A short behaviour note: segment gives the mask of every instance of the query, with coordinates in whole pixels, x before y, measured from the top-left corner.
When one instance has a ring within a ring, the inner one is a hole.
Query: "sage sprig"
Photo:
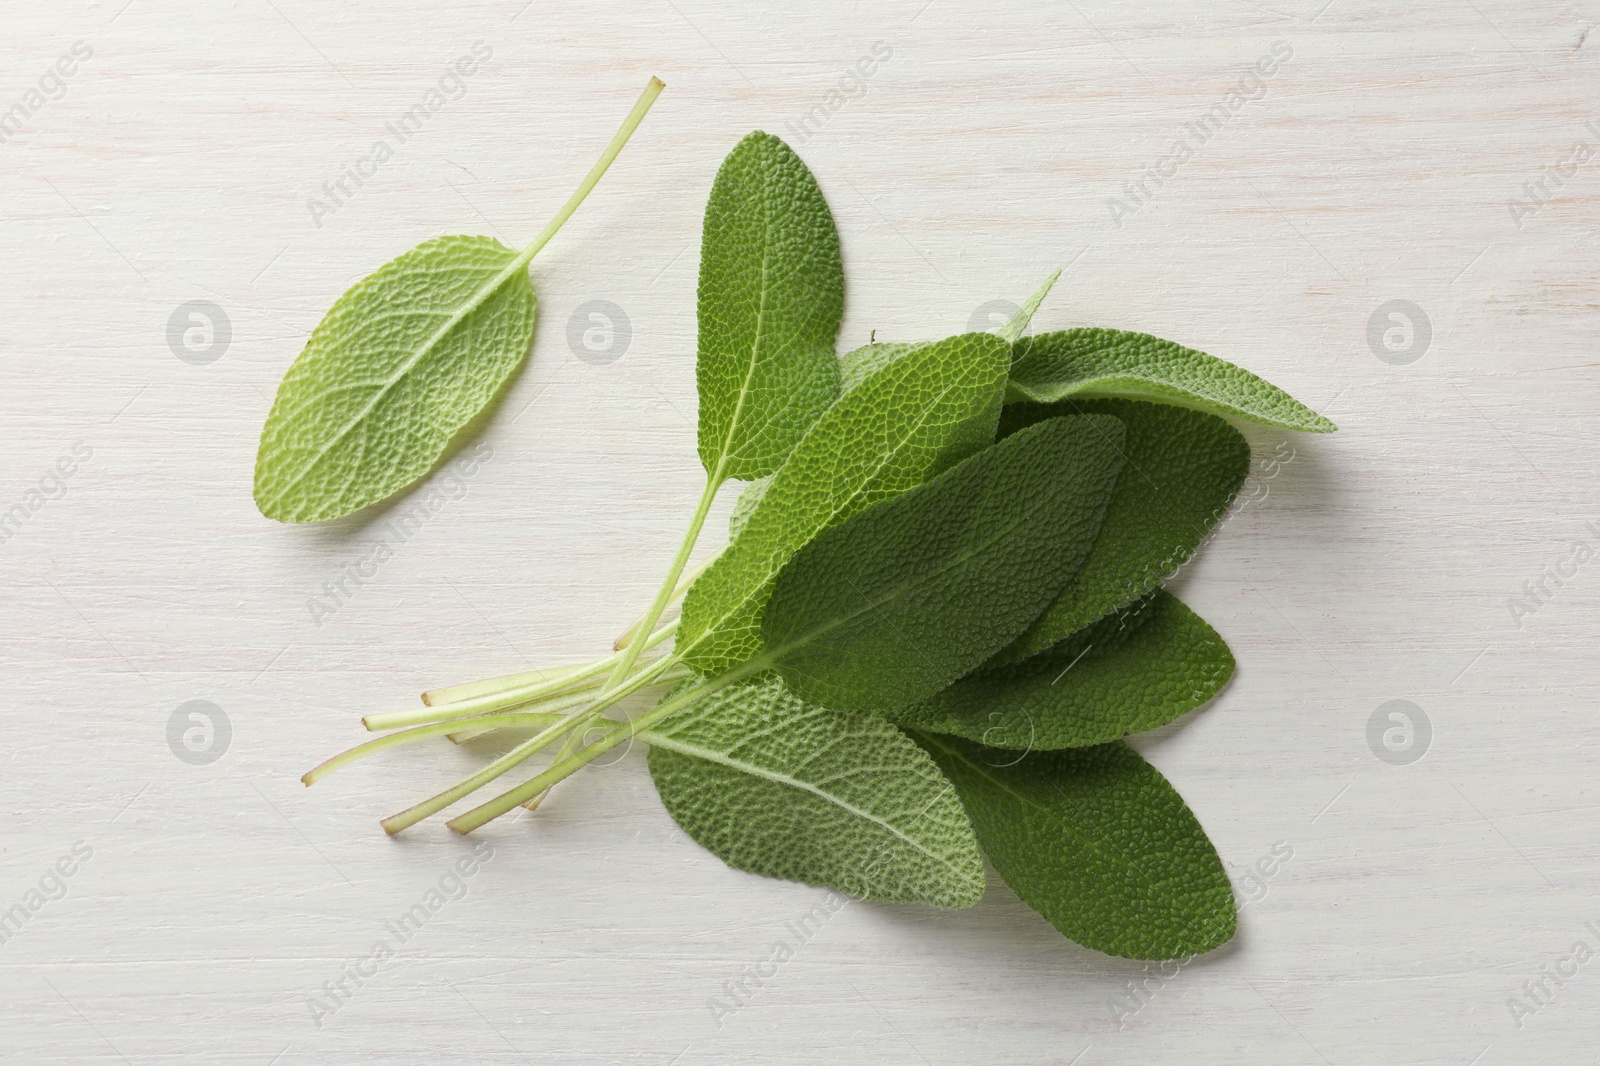
[[[1170,723],[1217,696],[1235,666],[1222,636],[1162,586],[1225,515],[1249,468],[1249,446],[1227,419],[1322,433],[1333,424],[1243,369],[1180,345],[1131,332],[1077,329],[1024,336],[1060,272],[1050,277],[996,333],[868,345],[836,354],[845,285],[837,231],[819,184],[787,144],[758,131],[735,146],[715,178],[705,216],[698,297],[698,448],[706,483],[658,592],[608,657],[431,691],[420,708],[366,716],[378,736],[307,773],[307,785],[361,757],[402,744],[503,734],[517,741],[467,779],[383,821],[398,833],[554,750],[543,768],[447,823],[465,834],[518,807],[537,807],[556,784],[620,745],[641,740],[662,802],[686,832],[730,865],[759,874],[828,885],[867,898],[966,908],[984,892],[984,857],[1016,895],[1069,938],[1106,953],[1148,959],[1189,956],[1228,941],[1237,922],[1222,861],[1184,800],[1122,737]],[[526,354],[536,301],[525,268],[541,240],[519,255],[483,238],[451,237],[424,244],[341,297],[288,373],[264,435],[256,492],[264,513],[296,522],[334,517],[384,497],[423,473]],[[727,481],[744,482],[724,551],[699,572],[684,574],[714,501]],[[615,155],[659,87],[654,83],[563,218]],[[654,705],[627,719],[614,712],[627,697],[653,693]]]

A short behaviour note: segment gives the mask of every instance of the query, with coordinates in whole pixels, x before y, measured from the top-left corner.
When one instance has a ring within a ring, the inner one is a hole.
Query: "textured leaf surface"
[[[643,737],[650,744],[649,767],[665,807],[686,833],[733,867],[772,877],[829,885],[863,898],[959,907],[975,905],[984,890],[985,877],[974,833],[957,795],[926,752],[888,723],[869,715],[836,712],[804,703],[770,675],[726,688],[677,713]]]
[[[840,357],[841,385],[844,392],[851,391],[874,374],[911,351],[926,347],[933,342],[896,342],[892,343],[873,343],[852,350]]]
[[[334,519],[386,498],[426,473],[444,453],[456,433],[486,406],[525,357],[532,339],[537,299],[525,268],[513,266],[518,254],[490,237],[447,236],[428,241],[385,265],[346,292],[325,315],[283,380],[262,434],[255,470],[255,500],[264,516],[294,523]]]
[[[1011,376],[1010,398],[1046,402],[1075,398],[1123,397],[1186,406],[1284,428],[1314,432],[1333,432],[1336,425],[1297,402],[1284,391],[1237,366],[1201,352],[1145,334],[1101,328],[1081,328],[1043,334],[1018,340]]]
[[[1037,752],[1018,759],[1015,752],[991,749],[955,738],[918,734],[919,739],[958,789],[976,828],[981,847],[995,870],[1020,899],[1072,940],[1107,954],[1138,959],[1179,958],[1208,951],[1228,941],[1236,930],[1236,913],[1230,884],[1218,855],[1189,808],[1161,774],[1122,742],[1061,752]]]
[[[751,514],[764,496],[774,475],[769,475],[746,484],[729,516],[729,526],[730,540],[737,537],[746,525]]]
[[[1224,641],[1205,621],[1174,597],[1160,590],[1127,611],[1110,615],[1047,652],[1022,663],[968,675],[926,701],[886,714],[896,724],[921,731],[955,735],[993,747],[1020,750],[1051,750],[1101,744],[1168,723],[1211,700],[1230,678],[1236,664]]]
[[[1059,278],[1061,271],[1057,268],[1024,302],[1005,324],[998,330],[998,335],[1009,343],[1015,343],[1028,329],[1035,314]]]
[[[837,401],[813,426],[761,495],[729,548],[696,581],[685,598],[677,645],[689,666],[705,675],[720,673],[761,651],[761,620],[776,575],[794,553],[826,527],[922,483],[992,442],[1003,394],[1009,347],[991,335],[967,334],[928,345],[894,362]]]
[[[970,671],[1019,634],[1058,594],[1081,564],[1097,532],[1121,461],[1122,423],[1108,415],[1052,419],[1019,431],[930,481],[828,529],[794,555],[779,576],[762,625],[768,651],[791,690],[803,698],[831,708],[861,710],[892,708],[928,697]]]
[[[1015,643],[996,656],[995,664],[1015,662],[1043,651],[1105,615],[1137,601],[1162,582],[1193,553],[1226,510],[1249,472],[1250,446],[1235,429],[1216,416],[1184,408],[1136,401],[1112,400],[1050,404],[1012,404],[1002,412],[1001,437],[1041,419],[1076,412],[1115,415],[1125,424],[1124,463],[1097,540],[1079,573],[1046,612]]]
[[[852,350],[840,357],[841,378],[843,391],[848,392],[876,372],[909,352],[934,342],[883,342],[868,344]],[[995,333],[1009,345],[1026,331],[1036,311],[1050,291],[1060,274],[1058,269],[1029,297],[1007,323]]]
[[[698,295],[699,454],[710,477],[754,480],[773,472],[839,391],[839,369],[834,347],[843,308],[844,278],[834,220],[812,175],[795,153],[776,137],[757,131],[742,139],[720,167],[705,214]]]

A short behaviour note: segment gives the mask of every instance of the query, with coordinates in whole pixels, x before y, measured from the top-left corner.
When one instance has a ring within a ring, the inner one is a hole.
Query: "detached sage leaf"
[[[839,395],[838,363],[834,347],[843,309],[844,278],[834,220],[813,176],[794,152],[777,137],[757,131],[744,138],[719,168],[705,214],[698,298],[699,454],[714,485],[728,478],[754,480],[775,471],[812,423]]]
[[[1222,638],[1202,619],[1171,594],[1158,590],[1134,608],[1108,616],[1048,651],[1018,664],[970,674],[926,701],[885,714],[895,724],[920,731],[955,735],[999,749],[1048,750],[1097,745],[1167,724],[1209,701],[1230,679],[1236,663]]]
[[[763,492],[731,544],[695,582],[685,598],[676,647],[689,666],[708,677],[755,656],[761,649],[761,618],[777,574],[793,554],[826,527],[915,486],[986,446],[993,438],[1004,388],[1008,346],[986,334],[967,334],[930,344],[899,360],[839,399],[813,426]]]
[[[255,472],[255,500],[264,516],[288,522],[314,522],[340,517],[386,498],[428,472],[455,436],[494,396],[524,358],[532,341],[536,300],[524,258],[494,239],[451,235],[426,242],[389,263],[347,291],[329,310],[284,378],[262,434]]]
[[[1312,432],[1333,432],[1336,426],[1263,379],[1221,359],[1146,334],[1101,328],[1079,328],[1022,338],[1017,343],[1009,390],[1010,399],[1051,402],[1072,398],[1124,397],[1190,407],[1283,428]]]
[[[896,728],[870,715],[837,712],[810,705],[788,692],[778,678],[767,674],[716,692],[642,735],[649,745],[648,766],[665,807],[685,832],[729,865],[765,876],[828,885],[859,897],[957,908],[975,905],[984,890],[985,876],[974,833],[958,797],[929,756]]]
[[[895,707],[926,698],[972,670],[1023,630],[1056,596],[1080,566],[1097,533],[1121,460],[1122,424],[1108,415],[1052,419],[1020,431],[920,486],[827,529],[794,555],[779,575],[761,627],[769,655],[791,690],[806,700],[833,708],[865,711]]]
[[[988,748],[951,737],[916,734],[961,794],[987,859],[1015,894],[1070,939],[1097,951],[1133,959],[1172,959],[1206,952],[1230,940],[1236,929],[1236,913],[1230,884],[1217,853],[1187,805],[1160,773],[1122,742],[1059,752],[1035,752],[1019,759],[1016,752]]]
[[[1249,472],[1250,449],[1244,438],[1222,418],[1189,409],[1137,401],[1116,400],[1010,405],[1002,412],[1001,436],[1041,419],[1079,412],[1116,415],[1126,426],[1123,466],[1096,543],[1079,573],[1046,612],[1012,645],[998,654],[993,665],[1015,662],[1038,653],[1102,617],[1145,596],[1191,556],[1228,507]]]
[[[262,433],[255,469],[254,498],[264,516],[290,522],[322,521],[346,515],[388,497],[422,476],[438,461],[458,432],[485,408],[525,358],[531,344],[537,303],[527,265],[581,204],[619,154],[664,86],[654,77],[577,190],[527,248],[517,252],[488,237],[448,236],[424,242],[353,286],[328,311],[285,376]]]

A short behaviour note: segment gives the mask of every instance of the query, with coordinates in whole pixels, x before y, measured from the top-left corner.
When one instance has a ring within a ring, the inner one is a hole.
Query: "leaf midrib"
[[[945,744],[935,734],[919,733],[920,737],[936,746],[974,771],[1002,791],[1012,796],[1022,804],[1037,809],[1053,824],[1058,826],[1092,850],[1142,878],[1153,889],[1160,893],[1162,883],[1154,878],[1138,864],[1130,860],[1120,852],[1103,844],[1064,819],[1048,806],[1017,791],[982,767],[964,753]],[[1062,799],[1069,806],[1076,806],[1071,798],[1062,793]]]
[[[647,743],[693,757],[703,759],[766,780],[810,793],[869,823],[876,825],[954,873],[963,874],[959,867],[906,834],[881,817],[859,808],[809,783],[780,772],[732,758],[718,751],[675,740],[648,729],[640,734]]]
[[[906,448],[943,399],[958,387],[959,382],[948,385],[925,405],[915,424],[890,450],[886,452],[844,500],[830,510],[827,516],[817,524],[811,540],[852,503],[860,497],[878,474]],[[764,566],[765,573],[761,581],[753,588],[749,590],[713,622],[707,624],[701,635],[681,650],[686,653],[706,641],[719,631],[719,627],[737,615],[745,605],[752,601],[760,590],[766,588],[782,567]],[[794,556],[806,544],[802,544],[788,554],[785,560]]]
[[[716,465],[710,476],[712,480],[720,484],[732,451],[734,438],[738,432],[743,408],[749,393],[758,360],[765,323],[765,312],[769,289],[768,280],[769,264],[772,240],[766,176],[763,172],[761,204],[763,217],[762,226],[762,257],[755,333],[751,343],[745,376],[738,394]]]
[[[1313,432],[1326,432],[1335,427],[1330,420],[1307,407],[1286,393],[1281,396],[1267,396],[1272,413],[1268,413],[1264,402],[1259,409],[1252,409],[1238,399],[1220,395],[1217,388],[1201,391],[1193,383],[1178,385],[1128,372],[1117,373],[1093,372],[1063,387],[1057,395],[1022,381],[1013,381],[1012,385],[1029,400],[1040,403],[1054,403],[1069,399],[1140,399],[1214,414],[1214,409],[1201,405],[1196,400],[1224,407],[1235,416],[1277,428]],[[1293,421],[1283,413],[1284,409],[1297,416]],[[1310,417],[1297,417],[1302,409]]]
[[[428,354],[469,314],[478,308],[520,269],[525,269],[528,261],[519,254],[487,284],[475,291],[470,301],[460,308],[410,357],[380,387],[373,397],[354,418],[320,449],[312,459],[271,497],[270,504],[276,506],[292,490],[298,486],[349,434],[353,432],[398,383],[411,373],[419,362]]]
[[[840,616],[832,621],[809,632],[778,649],[771,650],[766,654],[775,662],[798,647],[802,647],[867,613],[873,611],[955,568],[968,562],[976,555],[990,548],[1002,538],[1009,535],[1032,517],[1044,504],[1036,504],[1023,515],[1013,516],[1006,527],[986,527],[992,534],[988,539],[964,551],[937,568],[924,572],[909,580],[893,587],[880,597],[867,602],[865,606]]]

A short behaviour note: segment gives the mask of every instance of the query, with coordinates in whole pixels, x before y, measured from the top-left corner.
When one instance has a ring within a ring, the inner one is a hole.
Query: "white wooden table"
[[[1600,952],[1595,628],[1600,612],[1596,325],[1600,131],[1595,0],[1389,4],[1360,0],[1269,0],[716,4],[707,0],[344,2],[5,4],[0,110],[22,106],[23,128],[0,143],[1,511],[21,505],[0,546],[5,712],[0,907],[27,911],[0,948],[0,1060],[22,1063],[572,1062],[577,1063],[1501,1063],[1594,1061],[1600,961],[1568,962],[1578,941]],[[1216,842],[1245,905],[1237,942],[1174,975],[1076,948],[996,883],[970,912],[849,903],[738,1011],[716,1019],[708,1005],[825,893],[730,871],[679,832],[659,805],[638,752],[563,789],[539,816],[490,827],[470,878],[450,874],[474,846],[433,823],[389,841],[375,820],[482,763],[486,749],[431,745],[363,764],[307,792],[297,775],[359,737],[359,713],[409,705],[421,688],[598,655],[651,594],[695,499],[694,291],[701,212],[716,165],[741,135],[760,126],[792,141],[834,205],[851,282],[841,345],[959,333],[985,302],[1023,297],[1054,266],[1067,271],[1037,323],[1143,329],[1237,360],[1339,421],[1331,439],[1250,431],[1263,460],[1286,441],[1294,458],[1256,473],[1264,498],[1229,521],[1178,590],[1230,640],[1241,668],[1212,707],[1137,744],[1183,792]],[[618,166],[532,269],[543,311],[531,361],[478,439],[493,455],[334,616],[313,620],[307,602],[383,536],[386,517],[291,529],[260,518],[249,495],[256,439],[277,381],[328,304],[351,282],[427,236],[464,231],[524,243],[565,198],[652,72],[669,88]],[[621,359],[578,359],[566,324],[591,299],[615,302],[632,327]],[[386,131],[480,41],[492,54],[403,145]],[[1386,762],[1368,724],[1389,700],[1414,703],[1431,728]],[[180,760],[168,724],[193,699],[216,706],[211,762]],[[368,961],[389,923],[443,885],[439,907],[381,967]],[[397,147],[335,202],[324,192],[386,136]],[[192,300],[222,309],[230,331],[184,335]],[[1136,981],[1150,989],[1137,1013],[1110,1005]],[[1246,878],[1273,851],[1293,853],[1264,881]],[[878,48],[870,79],[843,76]],[[1271,77],[1244,80],[1276,48]]]

